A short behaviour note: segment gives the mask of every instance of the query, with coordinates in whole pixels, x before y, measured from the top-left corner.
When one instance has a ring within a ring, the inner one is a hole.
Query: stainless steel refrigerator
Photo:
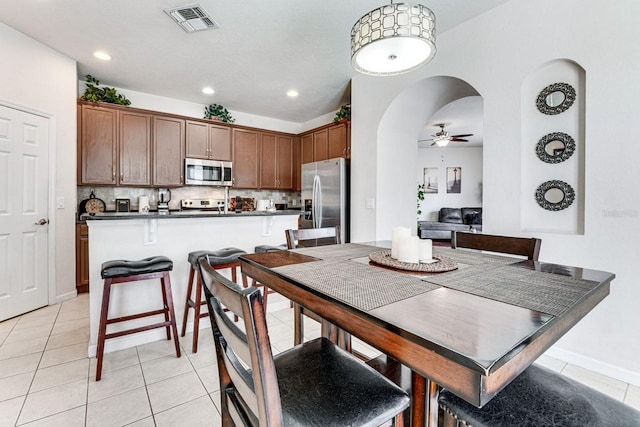
[[[350,241],[349,234],[349,167],[347,161],[343,158],[335,158],[302,165],[302,187],[301,194],[304,213],[302,224],[302,228],[320,228],[340,225],[341,242],[346,243]]]

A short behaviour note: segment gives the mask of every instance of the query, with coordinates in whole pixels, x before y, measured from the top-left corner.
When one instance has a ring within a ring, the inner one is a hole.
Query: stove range
[[[225,208],[225,204],[224,200],[220,199],[183,199],[180,204],[181,210],[192,210],[211,211],[215,211],[222,212]]]

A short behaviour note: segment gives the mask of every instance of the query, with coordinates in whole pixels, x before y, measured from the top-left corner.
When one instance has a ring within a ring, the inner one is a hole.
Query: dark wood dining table
[[[609,294],[610,284],[616,275],[607,272],[522,259],[461,249],[433,247],[434,258],[439,262],[419,267],[433,271],[409,271],[384,265],[380,260],[388,260],[388,241],[363,244],[352,243],[245,255],[240,258],[244,273],[395,359],[412,370],[412,425],[436,426],[438,421],[437,399],[440,388],[445,388],[478,407],[482,407],[556,342]],[[438,272],[439,265],[451,271]]]

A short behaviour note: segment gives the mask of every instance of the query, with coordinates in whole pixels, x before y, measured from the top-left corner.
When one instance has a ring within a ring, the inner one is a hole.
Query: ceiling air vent
[[[219,26],[200,4],[193,4],[174,8],[170,8],[164,10],[172,19],[180,25],[182,29],[189,33],[203,30],[220,28]]]

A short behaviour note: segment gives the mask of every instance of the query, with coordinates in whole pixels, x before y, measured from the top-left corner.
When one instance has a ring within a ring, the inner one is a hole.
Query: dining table
[[[412,375],[412,396],[411,421],[414,426],[438,426],[438,392],[444,387],[476,407],[482,407],[573,327],[608,295],[614,274],[602,271],[530,260],[492,253],[434,246],[432,261],[424,263],[402,263],[391,257],[388,241],[320,246],[244,255],[240,257],[242,272],[294,302],[317,314],[329,324],[349,333],[409,368]]]

